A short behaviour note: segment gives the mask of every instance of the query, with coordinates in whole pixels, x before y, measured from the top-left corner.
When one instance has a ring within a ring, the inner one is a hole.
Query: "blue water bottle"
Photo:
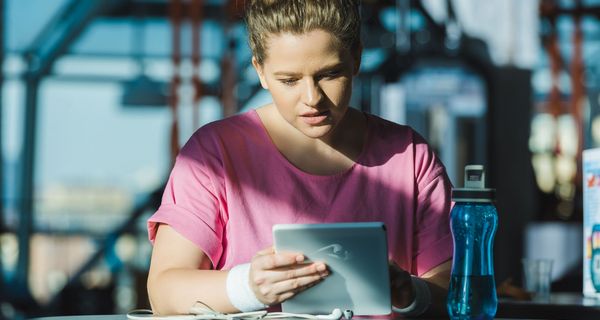
[[[465,170],[465,187],[452,189],[452,199],[455,203],[451,213],[451,228],[454,244],[454,255],[449,289],[447,301],[447,308],[450,319],[456,320],[477,319],[493,319],[497,309],[497,299],[493,267],[493,241],[498,222],[497,212],[494,205],[495,189],[485,189],[485,173],[483,165],[466,165]]]

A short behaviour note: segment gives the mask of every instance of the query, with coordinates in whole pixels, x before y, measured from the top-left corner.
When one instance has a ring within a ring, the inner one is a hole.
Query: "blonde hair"
[[[349,49],[353,54],[357,53],[360,47],[360,27],[359,0],[250,0],[246,10],[246,22],[250,47],[254,56],[261,65],[266,60],[267,42],[269,36],[284,33],[301,34],[320,29],[331,33],[339,42],[341,48]]]

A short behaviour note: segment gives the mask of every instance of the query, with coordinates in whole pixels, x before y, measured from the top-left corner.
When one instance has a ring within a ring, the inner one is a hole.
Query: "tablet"
[[[322,261],[327,264],[330,274],[323,281],[282,303],[283,312],[318,314],[330,314],[335,307],[344,310],[352,310],[355,315],[383,315],[391,313],[391,303],[388,261],[387,238],[384,224],[379,222],[361,222],[359,223],[306,224],[280,224],[273,227],[274,246],[277,252],[286,251],[302,252],[309,261]]]

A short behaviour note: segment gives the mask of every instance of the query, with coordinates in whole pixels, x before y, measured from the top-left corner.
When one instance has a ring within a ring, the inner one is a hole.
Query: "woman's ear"
[[[254,55],[252,58],[252,64],[258,75],[261,85],[264,89],[268,90],[268,86],[265,78],[263,68],[261,64],[258,61]]]

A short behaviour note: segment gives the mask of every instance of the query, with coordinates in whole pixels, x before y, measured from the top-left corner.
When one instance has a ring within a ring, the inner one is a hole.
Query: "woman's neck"
[[[365,147],[367,135],[367,123],[365,115],[360,111],[353,109],[349,109],[340,122],[329,135],[321,138],[312,138],[305,135],[283,119],[274,106],[270,105],[256,110],[272,141],[282,155],[295,166],[306,172],[323,175],[341,172],[351,167],[358,159]]]

